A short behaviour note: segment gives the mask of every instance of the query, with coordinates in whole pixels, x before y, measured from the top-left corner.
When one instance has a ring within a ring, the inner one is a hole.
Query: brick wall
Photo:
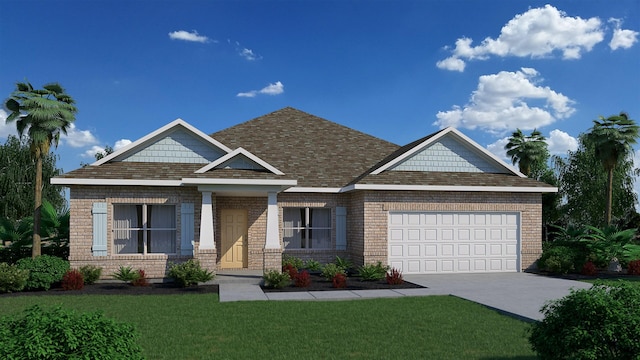
[[[135,269],[143,269],[150,278],[158,278],[165,277],[168,266],[173,262],[177,263],[186,261],[192,257],[179,255],[181,238],[180,204],[184,202],[194,203],[195,232],[194,237],[197,242],[199,235],[201,194],[194,188],[144,187],[119,187],[73,186],[70,190],[70,254],[69,259],[72,267],[77,268],[89,264],[102,267],[102,279],[108,279],[121,266],[130,266]],[[153,254],[145,255],[137,254],[117,255],[113,254],[113,204],[125,204],[123,203],[140,204],[171,204],[176,205],[176,224],[177,230],[176,241],[177,255]],[[93,228],[92,207],[95,202],[107,202],[107,256],[94,257],[91,250],[93,241],[92,236]]]

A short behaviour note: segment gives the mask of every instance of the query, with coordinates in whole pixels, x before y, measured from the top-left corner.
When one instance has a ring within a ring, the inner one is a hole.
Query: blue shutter
[[[182,203],[181,206],[181,255],[193,255],[194,227],[194,203]]]
[[[336,207],[336,250],[347,250],[347,226],[346,219],[347,211],[346,207]]]
[[[105,202],[103,203],[93,203],[92,211],[93,223],[93,233],[92,256],[107,256],[107,203]]]

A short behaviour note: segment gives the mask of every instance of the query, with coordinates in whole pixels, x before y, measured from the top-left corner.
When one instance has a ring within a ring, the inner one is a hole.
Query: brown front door
[[[221,245],[222,249],[221,268],[247,268],[247,233],[248,229],[247,222],[247,211],[240,209],[223,209],[221,212]]]

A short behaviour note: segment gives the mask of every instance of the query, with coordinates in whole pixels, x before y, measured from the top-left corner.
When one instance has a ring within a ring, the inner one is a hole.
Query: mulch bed
[[[379,281],[362,281],[360,277],[354,276],[347,277],[346,288],[334,288],[332,282],[317,274],[310,274],[311,283],[309,287],[296,287],[292,284],[286,287],[277,289],[269,288],[262,286],[261,287],[264,292],[285,292],[328,291],[351,290],[365,290],[388,289],[400,289],[423,288],[425,287],[405,281],[403,284],[395,285],[388,285],[385,280]]]
[[[175,286],[173,283],[153,283],[148,286],[134,286],[122,283],[98,283],[90,285],[86,285],[80,290],[70,290],[66,291],[59,287],[54,287],[46,291],[26,291],[11,293],[0,294],[0,297],[21,296],[66,295],[167,295],[190,294],[205,294],[218,293],[219,289],[218,285],[202,285],[183,288]]]

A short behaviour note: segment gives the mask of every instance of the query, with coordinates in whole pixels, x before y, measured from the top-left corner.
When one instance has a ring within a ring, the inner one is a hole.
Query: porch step
[[[244,269],[238,270],[225,270],[218,270],[214,279],[209,283],[216,284],[234,283],[245,284],[249,284],[258,285],[262,282],[263,270],[248,270]]]

